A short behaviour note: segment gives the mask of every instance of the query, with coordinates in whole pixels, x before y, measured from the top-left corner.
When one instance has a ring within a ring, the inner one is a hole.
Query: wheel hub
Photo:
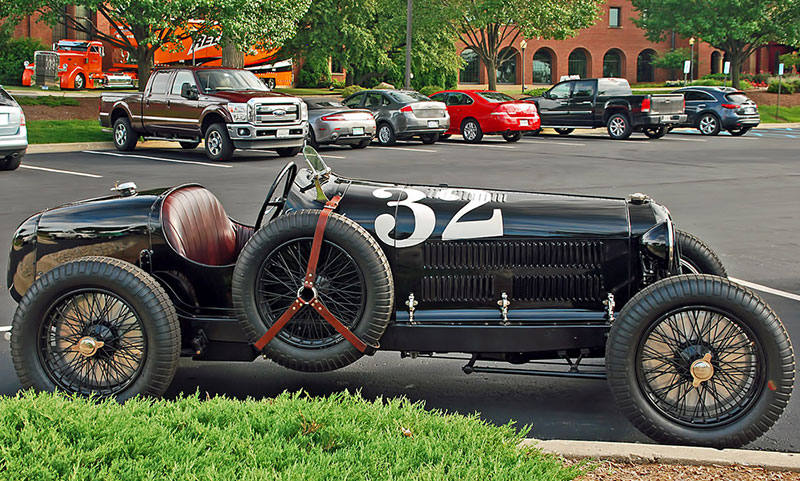
[[[707,352],[703,358],[695,360],[692,364],[690,370],[693,379],[692,384],[695,388],[699,388],[700,384],[711,379],[714,373],[714,368],[711,362],[712,354]]]
[[[104,342],[95,338],[91,336],[83,336],[78,342],[78,352],[83,356],[88,358],[94,356],[100,348],[102,348],[105,344]]]

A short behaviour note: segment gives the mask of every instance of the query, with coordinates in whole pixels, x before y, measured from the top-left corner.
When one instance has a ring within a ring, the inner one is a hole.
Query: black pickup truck
[[[687,117],[684,111],[684,99],[682,94],[633,95],[627,80],[618,78],[568,80],[558,83],[539,97],[529,97],[524,99],[535,103],[539,111],[542,128],[554,128],[560,135],[567,135],[577,129],[590,129],[607,126],[609,136],[614,139],[626,139],[635,131],[641,131],[650,138],[660,138],[666,134],[668,126],[684,123]]]

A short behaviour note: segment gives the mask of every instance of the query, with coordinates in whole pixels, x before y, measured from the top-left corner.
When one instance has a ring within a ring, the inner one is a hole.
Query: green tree
[[[581,29],[591,26],[597,21],[602,0],[561,0],[556,2],[549,0],[443,0],[443,8],[439,8],[439,13],[450,29],[459,35],[461,40],[475,51],[487,69],[489,89],[496,90],[497,78],[496,71],[513,53],[506,50],[501,51],[502,45],[515,44],[520,35],[524,38],[547,38],[560,40],[573,36]]]
[[[680,48],[657,55],[653,62],[654,67],[669,70],[672,77],[674,77],[676,71],[679,71],[683,68],[685,61],[690,60],[691,55],[688,49],[684,48]]]
[[[648,38],[653,41],[662,41],[673,31],[685,38],[698,37],[716,48],[725,52],[731,63],[732,85],[738,89],[742,62],[755,50],[772,42],[796,44],[800,41],[800,0],[750,0],[733,3],[727,0],[632,0],[633,5],[640,15],[634,20],[637,25],[646,30]]]

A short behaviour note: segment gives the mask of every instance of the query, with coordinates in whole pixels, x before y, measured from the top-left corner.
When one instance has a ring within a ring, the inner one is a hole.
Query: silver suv
[[[362,108],[370,110],[375,118],[377,126],[376,139],[382,145],[387,146],[392,145],[399,139],[408,139],[419,136],[424,144],[433,144],[438,140],[440,135],[449,129],[450,119],[446,106],[443,102],[434,101],[418,92],[410,90],[376,90],[359,91],[344,100],[344,104],[352,108]]]
[[[20,106],[7,91],[0,87],[0,170],[14,170],[18,168],[25,153],[28,145],[26,123],[24,114]]]

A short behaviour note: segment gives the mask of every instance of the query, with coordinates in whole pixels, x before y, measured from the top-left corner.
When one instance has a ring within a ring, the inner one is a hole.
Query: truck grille
[[[651,96],[651,112],[659,114],[682,114],[684,111],[684,103],[681,95],[677,95],[673,96]]]
[[[36,81],[36,85],[54,85],[58,84],[58,79],[59,57],[58,53],[53,51],[35,51],[34,58]]]
[[[590,268],[600,267],[603,263],[603,243],[598,241],[472,241],[458,242],[434,241],[423,244],[424,268],[429,269],[485,269],[541,266],[545,267]]]
[[[490,301],[494,299],[494,277],[486,275],[468,275],[464,276],[427,276],[422,279],[422,301],[429,302],[471,302]]]
[[[287,122],[294,122],[298,120],[299,116],[299,108],[297,104],[257,104],[255,107],[255,120],[256,124],[265,124]]]
[[[441,118],[445,116],[445,110],[439,109],[414,109],[413,111],[414,115],[418,118]]]
[[[535,302],[548,301],[602,301],[602,277],[598,275],[554,275],[552,276],[513,276],[512,300]]]

